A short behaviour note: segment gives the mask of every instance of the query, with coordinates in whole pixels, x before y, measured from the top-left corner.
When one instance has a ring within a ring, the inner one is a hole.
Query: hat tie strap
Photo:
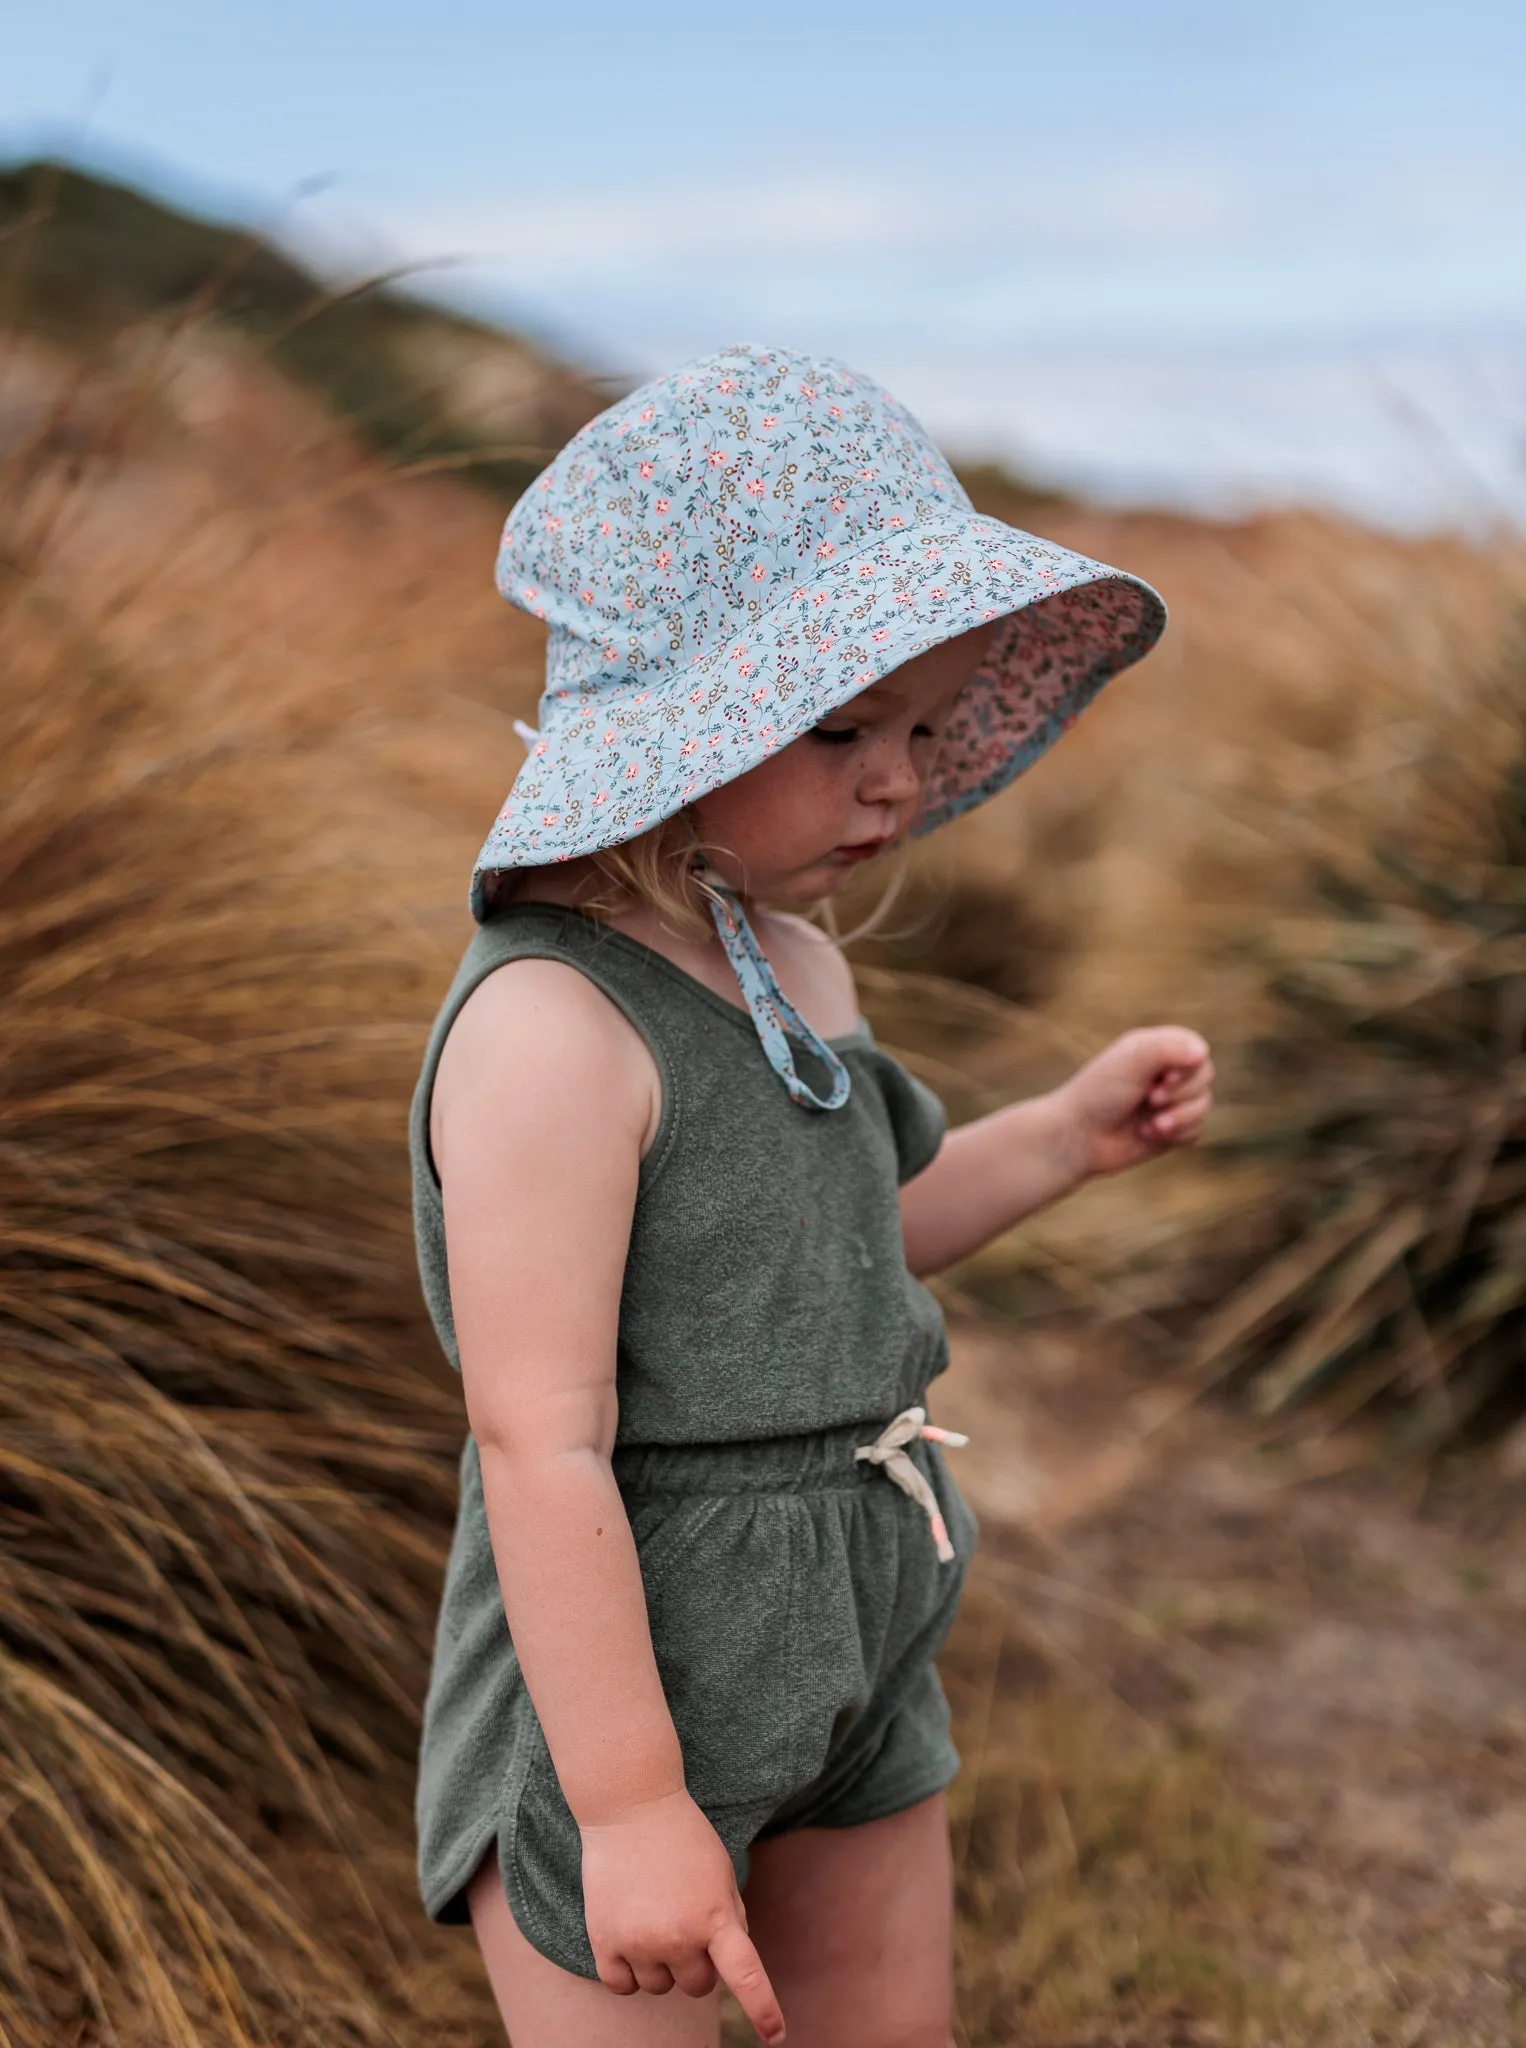
[[[704,891],[720,942],[729,959],[767,1059],[793,1099],[799,1106],[825,1110],[836,1110],[848,1100],[852,1080],[843,1061],[807,1023],[785,995],[751,927],[739,898],[706,874]],[[829,1093],[820,1097],[798,1074],[786,1031],[792,1031],[825,1066],[831,1078]]]
[[[912,1405],[892,1420],[873,1443],[854,1450],[854,1459],[876,1466],[926,1513],[940,1562],[952,1562],[956,1556],[943,1516],[928,1480],[907,1454],[905,1445],[919,1437],[951,1447],[962,1447],[969,1441],[966,1435],[927,1424],[925,1408]]]

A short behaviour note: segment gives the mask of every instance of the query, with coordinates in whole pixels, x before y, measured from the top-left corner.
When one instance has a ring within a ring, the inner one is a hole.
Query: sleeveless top
[[[446,1356],[459,1369],[449,1289],[441,1191],[429,1144],[430,1099],[441,1049],[462,1004],[487,975],[513,960],[544,957],[573,965],[618,1006],[649,1047],[661,1082],[661,1123],[640,1171],[618,1321],[616,1369],[619,1444],[661,1445],[745,1441],[886,1421],[914,1402],[948,1361],[942,1312],[904,1263],[897,1189],[934,1158],[946,1121],[938,1099],[875,1043],[867,1024],[829,1041],[852,1076],[849,1098],[834,1111],[804,1110],[789,1098],[763,1053],[751,1016],[651,949],[579,910],[528,901],[506,907],[474,935],[430,1033],[410,1123],[415,1233],[425,1300]],[[824,1064],[799,1041],[791,1044],[802,1075],[821,1077]]]

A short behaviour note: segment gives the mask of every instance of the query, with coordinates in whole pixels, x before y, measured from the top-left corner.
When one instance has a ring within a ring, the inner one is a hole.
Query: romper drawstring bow
[[[916,1404],[906,1409],[891,1421],[872,1444],[855,1449],[854,1459],[880,1467],[889,1479],[919,1505],[927,1516],[939,1559],[946,1563],[954,1560],[956,1554],[930,1484],[903,1447],[918,1437],[950,1447],[963,1447],[970,1441],[966,1435],[927,1423],[925,1409]]]

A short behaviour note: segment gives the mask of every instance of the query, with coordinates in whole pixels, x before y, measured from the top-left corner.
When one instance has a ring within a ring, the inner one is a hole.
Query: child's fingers
[[[1187,1095],[1210,1088],[1216,1075],[1211,1059],[1206,1059],[1201,1065],[1188,1069],[1176,1067],[1163,1070],[1149,1091],[1147,1099],[1152,1106],[1169,1104],[1184,1099]]]
[[[1146,1118],[1142,1127],[1144,1136],[1152,1139],[1177,1143],[1187,1142],[1199,1135],[1206,1121],[1209,1107],[1206,1103],[1194,1108],[1178,1108]]]
[[[606,1988],[620,1996],[634,1995],[639,1988],[635,1973],[623,1957],[607,1956],[597,1959],[597,1972],[599,1980]]]
[[[717,1981],[717,1971],[709,1955],[702,1953],[691,1957],[687,1956],[681,1961],[674,1961],[671,1967],[674,1981],[678,1989],[686,1995],[696,1999],[705,1997],[714,1989]]]
[[[674,1973],[666,1964],[659,1962],[643,1962],[633,1966],[639,1989],[646,1993],[659,1996],[665,1995],[673,1989],[676,1981]]]
[[[754,1946],[738,1924],[733,1922],[718,1932],[711,1941],[709,1954],[719,1974],[731,1990],[754,2029],[765,2043],[774,2044],[785,2040],[785,2028],[783,2016],[765,1970]]]

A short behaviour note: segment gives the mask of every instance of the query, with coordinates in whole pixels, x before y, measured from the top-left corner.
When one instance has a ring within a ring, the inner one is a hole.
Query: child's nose
[[[920,780],[910,754],[904,746],[876,750],[876,756],[867,764],[859,786],[860,800],[867,804],[902,804],[914,800],[920,792]]]

